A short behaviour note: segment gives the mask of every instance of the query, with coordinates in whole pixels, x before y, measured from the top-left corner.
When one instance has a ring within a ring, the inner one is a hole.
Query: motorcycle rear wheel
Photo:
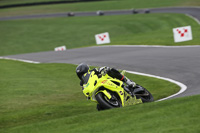
[[[135,94],[137,98],[141,98],[141,99],[143,103],[148,102],[153,102],[154,100],[153,96],[152,95],[148,90],[143,87],[139,85],[137,85],[134,91],[136,91],[138,89],[142,90],[140,91],[139,91],[136,93]]]
[[[104,93],[100,92],[99,92],[100,93],[96,94],[96,97],[95,95],[97,102],[98,102],[100,107],[102,108],[100,109],[110,109],[120,107],[122,106],[120,101],[119,101],[113,94],[111,99],[109,99],[104,95]]]

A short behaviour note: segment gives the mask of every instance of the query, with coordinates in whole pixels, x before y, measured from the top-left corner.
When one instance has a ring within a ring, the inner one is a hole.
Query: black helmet
[[[77,76],[78,76],[80,80],[81,78],[84,74],[88,72],[89,68],[89,66],[87,64],[83,63],[82,63],[78,65],[76,69]]]

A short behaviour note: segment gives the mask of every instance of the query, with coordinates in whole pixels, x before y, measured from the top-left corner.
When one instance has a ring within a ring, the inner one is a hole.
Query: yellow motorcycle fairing
[[[124,90],[122,86],[123,86],[123,82],[117,79],[115,79],[106,74],[106,75],[99,78],[98,77],[95,73],[94,71],[90,72],[89,72],[85,74],[84,73],[83,80],[84,84],[83,87],[83,91],[84,95],[85,95],[93,101],[97,102],[95,96],[96,94],[100,92],[104,93],[105,96],[109,99],[112,97],[110,93],[106,90],[109,90],[113,92],[117,93],[120,98],[122,106],[132,105],[140,103],[142,103],[141,99],[136,99],[135,95],[134,97],[133,97],[125,91]],[[100,90],[98,89],[103,88],[102,87],[106,89]]]

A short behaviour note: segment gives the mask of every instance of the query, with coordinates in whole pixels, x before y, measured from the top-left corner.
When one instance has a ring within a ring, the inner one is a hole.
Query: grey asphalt
[[[156,8],[150,9],[151,13],[177,13],[186,14],[191,16],[195,18],[199,21],[200,21],[200,7],[169,7],[167,8]]]
[[[181,82],[189,88],[185,92],[175,97],[191,96],[190,95],[200,94],[199,79],[200,81],[200,46],[192,47],[140,47],[128,46],[114,47],[102,46],[100,47],[92,47],[86,48],[70,49],[66,51],[58,52],[51,51],[47,52],[32,53],[26,54],[6,56],[5,57],[20,59],[30,60],[45,63],[65,63],[78,64],[82,62],[97,66],[104,66],[104,65],[117,68],[118,69],[122,69],[139,72],[151,74],[168,78]],[[179,7],[174,8],[158,8],[150,9],[150,13],[181,13],[188,14],[194,17],[200,22],[200,8],[190,7],[181,8]],[[67,13],[57,14],[48,14],[28,16],[22,16],[7,18],[0,18],[0,20],[26,19],[32,18],[45,17],[67,17]],[[103,12],[107,15],[115,15],[130,14],[133,12],[130,10],[122,10],[118,11],[111,11]],[[82,13],[75,13],[75,16],[95,16],[97,12],[84,12]],[[137,13],[144,13],[145,9],[140,9]]]
[[[66,51],[61,51],[57,52],[51,51],[47,52],[33,53],[17,55],[7,56],[5,57],[36,61],[44,63],[63,63],[78,64],[82,62],[88,63],[89,65],[100,66],[107,66],[114,67],[118,69],[122,69],[150,74],[151,74],[168,78],[178,81],[186,85],[189,88],[184,92],[176,97],[188,96],[196,94],[200,94],[199,79],[200,81],[200,46],[192,47],[149,47],[119,46],[98,46],[96,47],[82,48],[74,49],[70,49]]]
[[[200,7],[169,7],[167,8],[155,8],[149,9],[150,13],[182,13],[190,15],[194,17],[200,21]],[[41,18],[58,17],[69,17],[68,14],[70,12],[65,12],[61,13],[56,13],[44,14],[28,15],[20,16],[4,17],[0,17],[0,21],[10,20],[23,19],[30,19]],[[107,11],[103,11],[104,13],[104,15],[120,15],[133,14],[133,10],[131,9],[129,10],[119,10]],[[81,17],[88,16],[97,16],[97,13],[93,11],[91,12],[74,12],[74,16],[77,17],[83,16]],[[144,12],[148,9],[133,9],[135,10],[139,13],[146,13]]]

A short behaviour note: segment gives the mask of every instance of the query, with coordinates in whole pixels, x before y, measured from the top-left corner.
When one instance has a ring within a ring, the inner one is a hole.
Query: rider
[[[123,75],[117,70],[114,68],[104,67],[98,68],[100,69],[95,68],[91,70],[90,69],[88,65],[84,63],[82,63],[78,65],[76,69],[77,76],[78,76],[81,81],[80,82],[80,86],[83,86],[82,76],[89,71],[92,72],[90,71],[94,71],[97,76],[102,75],[100,74],[104,75],[107,74],[113,78],[114,78],[118,79],[122,81],[128,85],[130,88],[131,86],[134,87],[136,85],[135,82],[132,81]]]

